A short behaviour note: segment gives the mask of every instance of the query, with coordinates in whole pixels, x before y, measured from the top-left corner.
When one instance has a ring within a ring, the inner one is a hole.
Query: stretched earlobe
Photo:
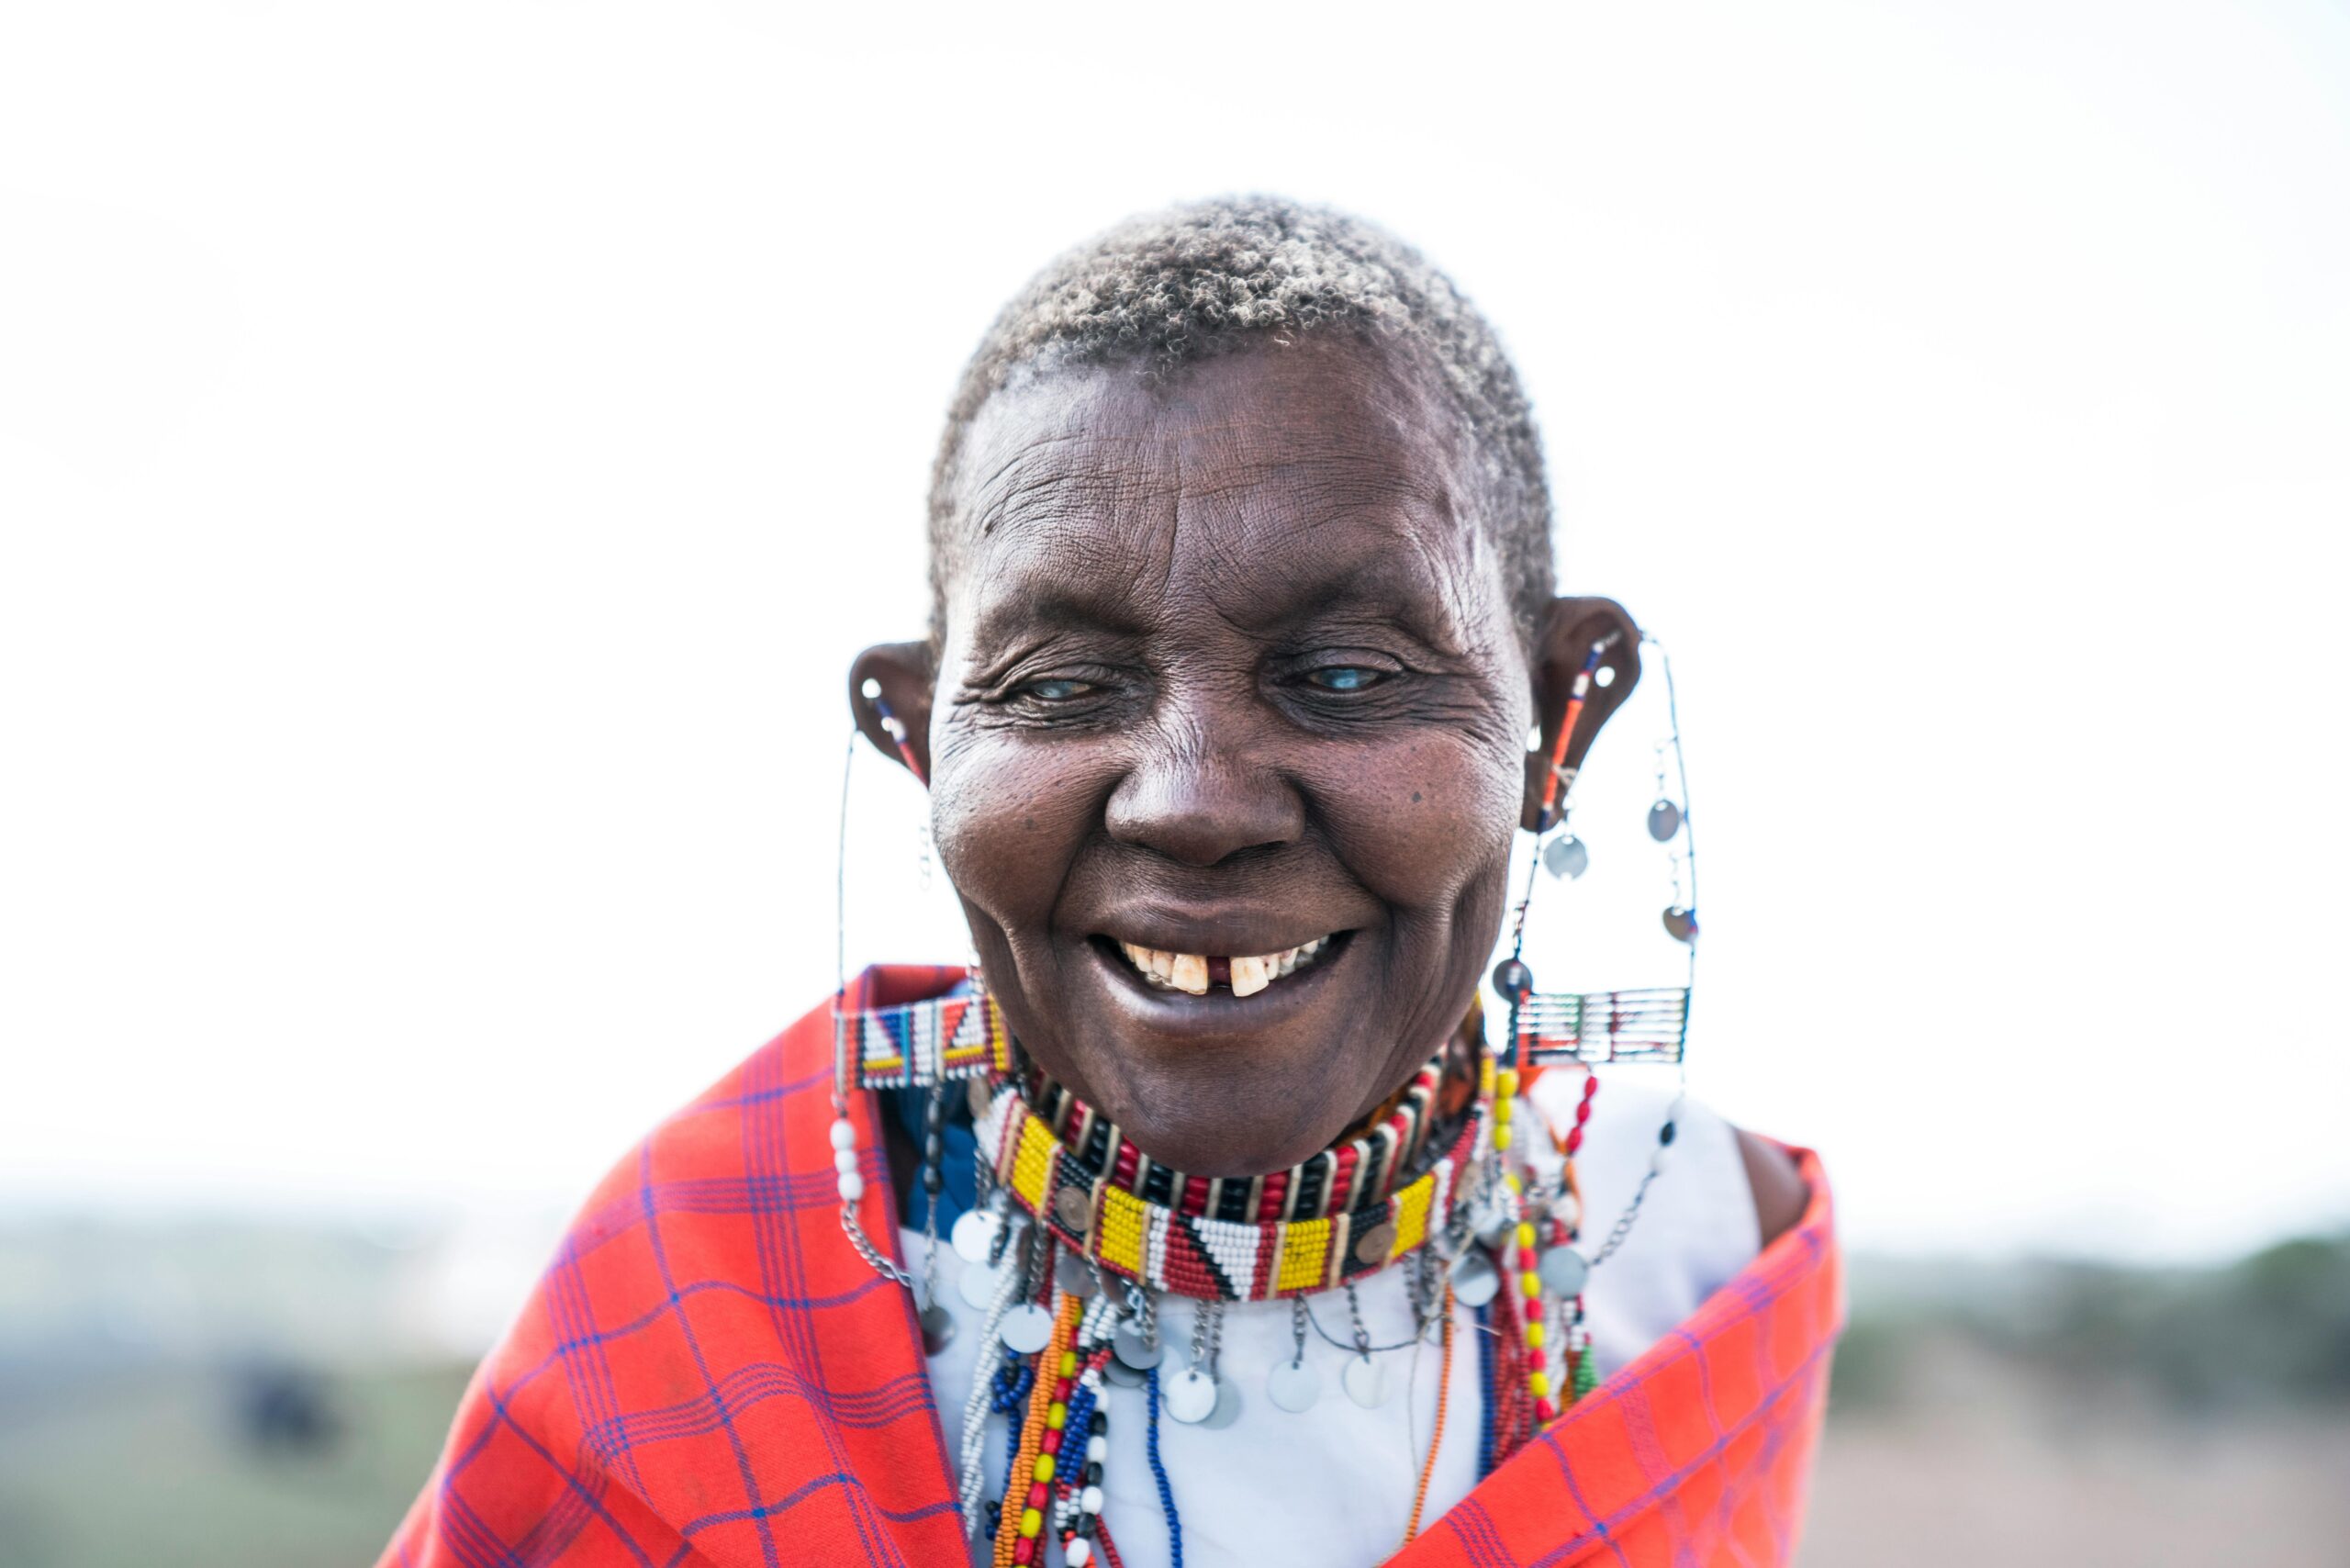
[[[1611,599],[1593,597],[1561,598],[1552,600],[1531,653],[1533,698],[1541,723],[1540,745],[1528,753],[1521,826],[1539,832],[1550,824],[1545,818],[1610,716],[1624,703],[1639,682],[1640,632],[1627,610]]]
[[[867,649],[853,661],[849,674],[851,711],[857,728],[878,750],[908,768],[919,781],[927,783],[930,770],[929,745],[932,675],[928,644],[923,641],[878,644]]]

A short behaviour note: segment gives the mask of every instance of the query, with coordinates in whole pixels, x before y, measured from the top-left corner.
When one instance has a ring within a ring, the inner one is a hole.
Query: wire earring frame
[[[1554,747],[1524,888],[1514,913],[1510,953],[1494,970],[1494,987],[1509,1002],[1508,1055],[1513,1067],[1658,1063],[1684,1067],[1696,957],[1696,863],[1693,817],[1670,654],[1659,639],[1643,633],[1641,644],[1652,652],[1662,672],[1669,733],[1659,744],[1659,797],[1647,820],[1651,838],[1668,846],[1673,868],[1674,894],[1662,917],[1666,932],[1685,948],[1686,975],[1683,985],[1588,992],[1537,991],[1523,956],[1527,920],[1539,870],[1549,861],[1555,876],[1579,876],[1584,864],[1580,841],[1565,831],[1576,770],[1564,762],[1589,692],[1616,634],[1594,643],[1576,678]],[[1667,756],[1677,802],[1667,792]]]

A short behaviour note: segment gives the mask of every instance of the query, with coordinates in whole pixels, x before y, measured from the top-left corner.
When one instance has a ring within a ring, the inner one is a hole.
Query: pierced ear
[[[1539,748],[1526,757],[1527,787],[1520,825],[1530,831],[1537,829],[1553,757],[1558,756],[1559,733],[1575,682],[1595,644],[1607,643],[1565,749],[1561,766],[1570,771],[1577,769],[1608,718],[1628,700],[1640,677],[1639,631],[1622,606],[1606,598],[1561,598],[1553,599],[1536,639],[1531,673],[1535,705],[1542,725]]]
[[[883,704],[905,726],[907,748],[912,754],[917,777],[926,782],[930,773],[929,731],[933,682],[928,644],[923,641],[874,644],[854,659],[849,674],[849,699],[857,729],[888,758],[903,766],[906,758],[881,722]],[[864,694],[868,680],[878,688],[878,702]]]

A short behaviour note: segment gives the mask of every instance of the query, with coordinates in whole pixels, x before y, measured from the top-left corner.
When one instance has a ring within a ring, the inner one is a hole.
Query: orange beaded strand
[[[1418,1532],[1436,1463],[1443,1439],[1453,1364],[1454,1335],[1454,1291],[1449,1282],[1444,1292],[1441,1336],[1442,1355],[1437,1413],[1428,1450],[1420,1473],[1417,1487],[1402,1544],[1408,1545]]]
[[[999,1514],[993,1552],[993,1568],[1027,1568],[1038,1560],[1043,1524],[1042,1501],[1034,1495],[1048,1488],[1036,1475],[1039,1461],[1058,1450],[1070,1381],[1062,1375],[1063,1357],[1074,1341],[1084,1303],[1072,1295],[1061,1295],[1049,1340],[1037,1360],[1037,1373]]]

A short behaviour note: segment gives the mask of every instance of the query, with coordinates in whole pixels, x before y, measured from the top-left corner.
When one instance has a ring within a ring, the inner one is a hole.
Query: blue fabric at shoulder
[[[942,1236],[976,1201],[976,1135],[967,1096],[959,1081],[943,1086],[946,1103],[946,1118],[942,1136],[944,1189],[939,1196],[938,1226]],[[882,1108],[918,1151],[924,1146],[927,1102],[934,1091],[921,1087],[881,1092]],[[923,1194],[917,1181],[897,1193],[900,1223],[909,1228],[921,1228],[925,1217]],[[968,980],[958,982],[946,995],[958,996],[970,992]]]

